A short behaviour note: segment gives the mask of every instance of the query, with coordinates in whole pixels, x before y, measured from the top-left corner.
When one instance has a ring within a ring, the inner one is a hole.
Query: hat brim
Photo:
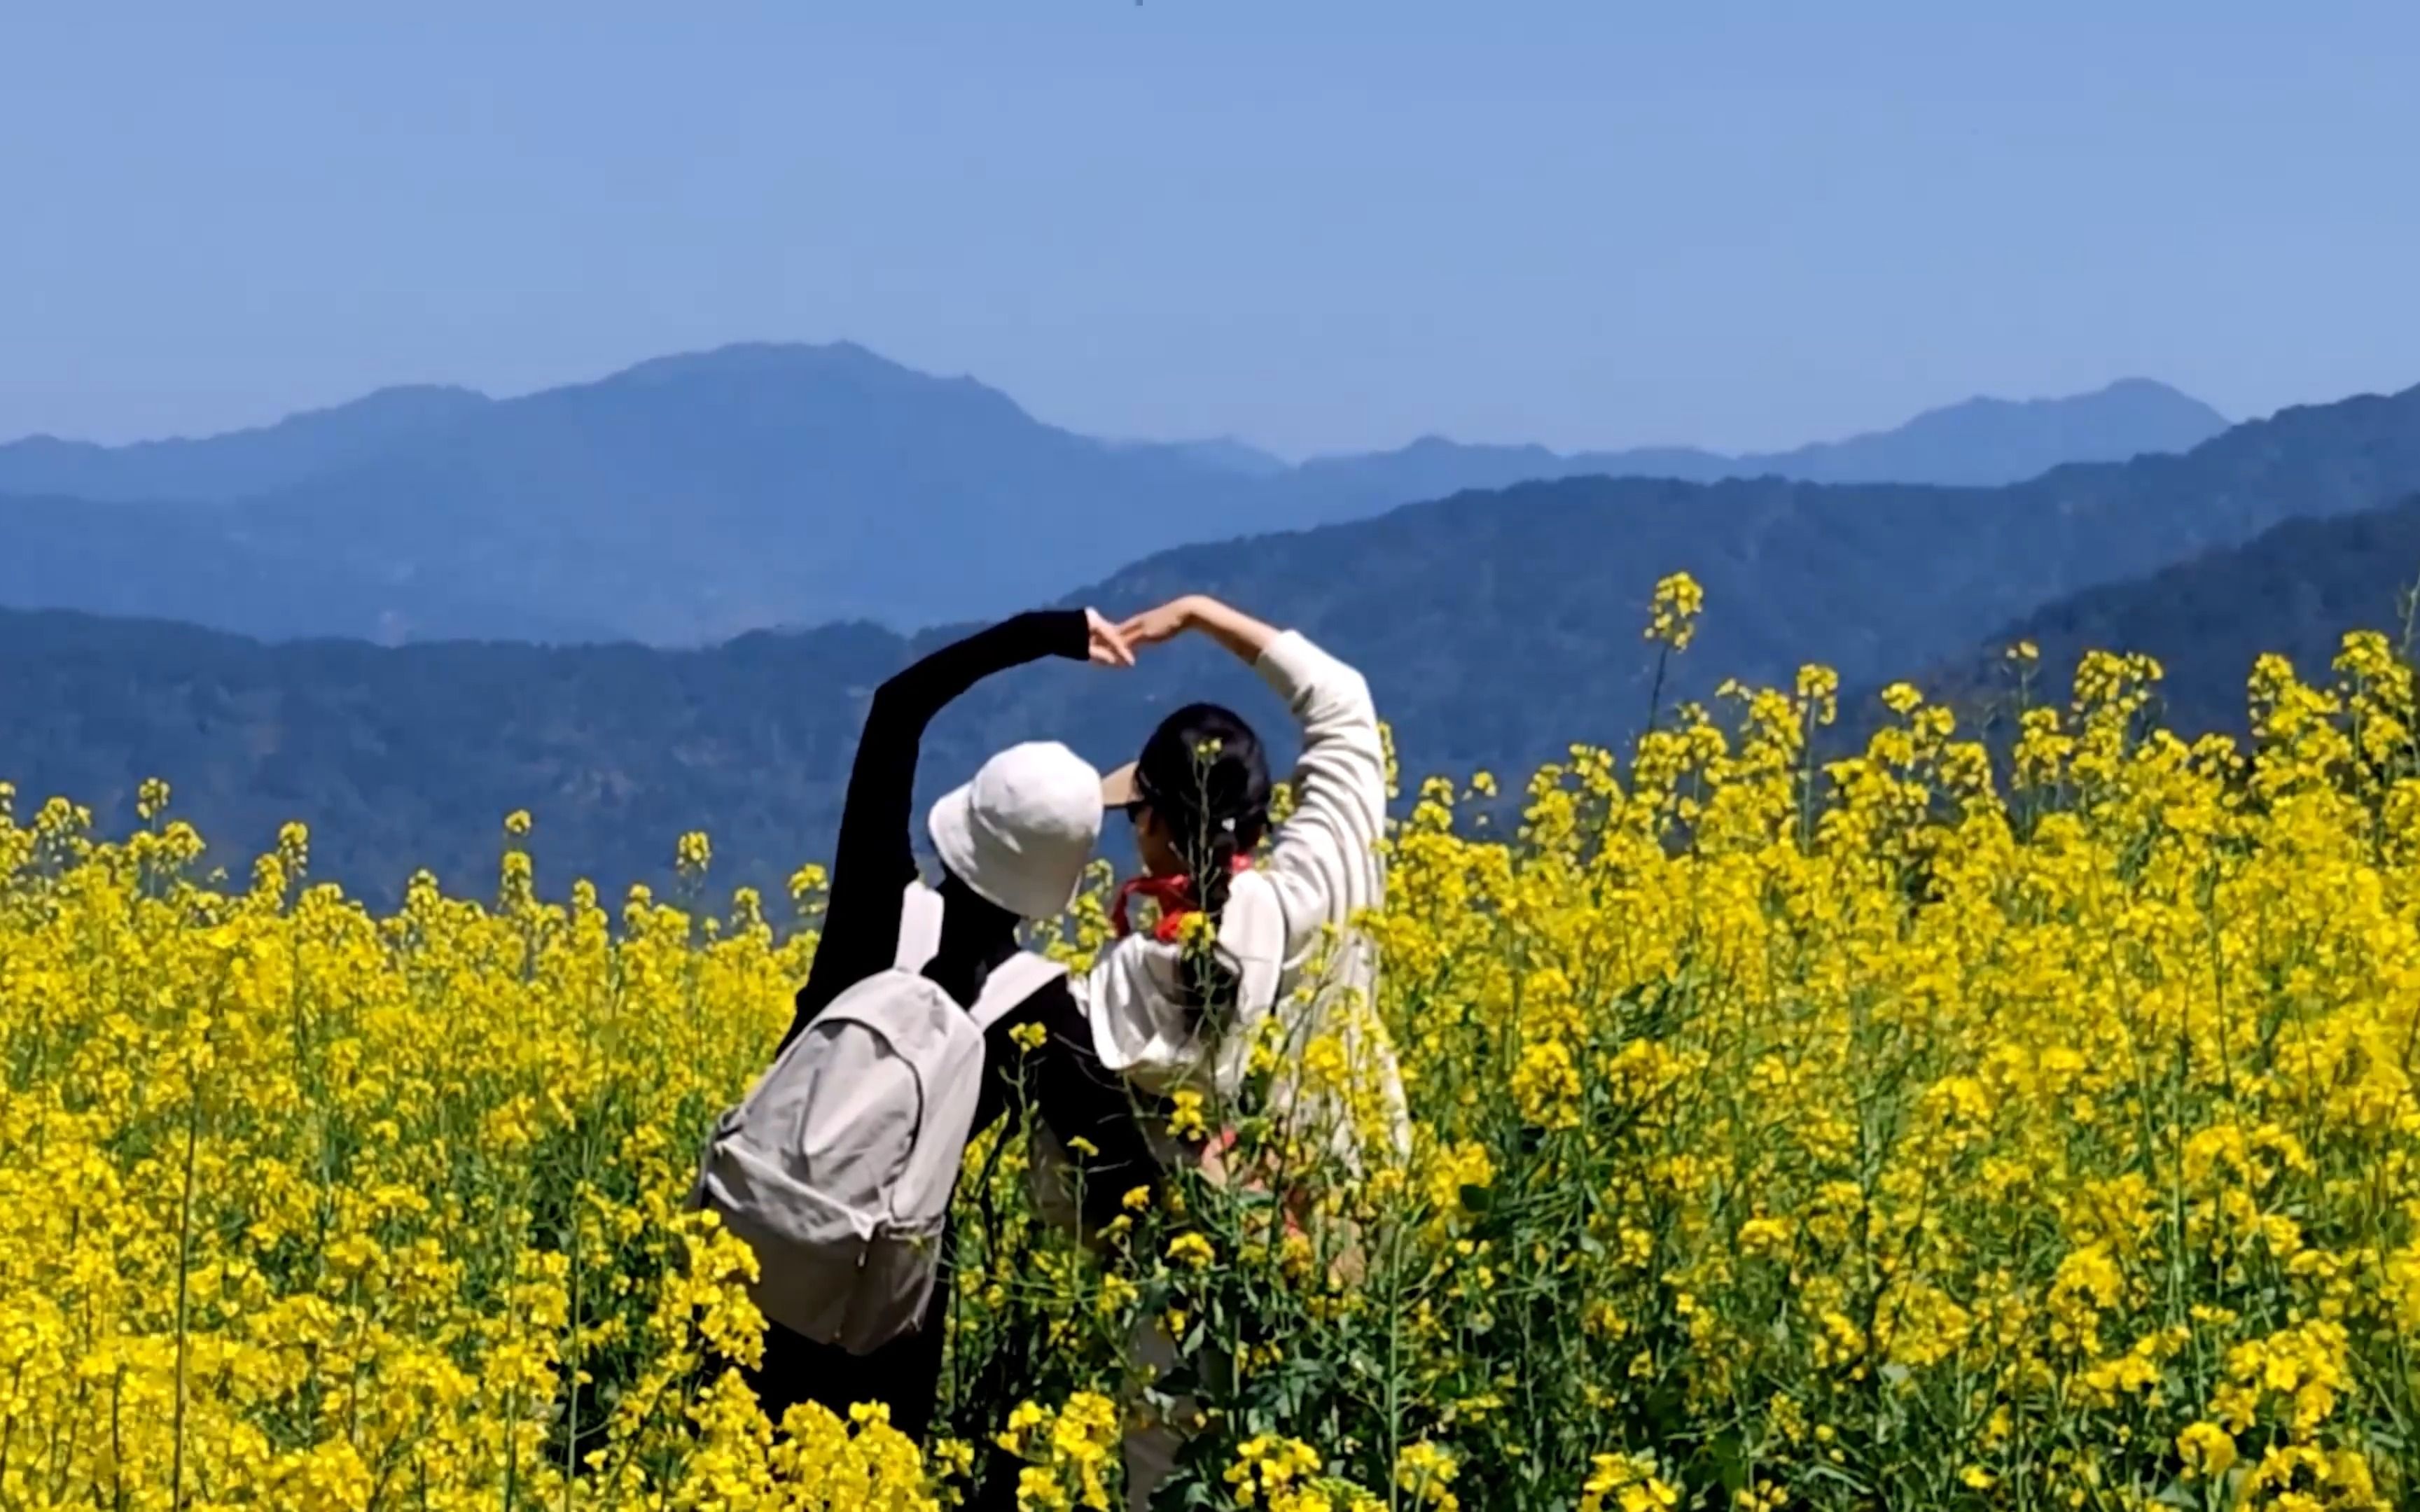
[[[976,882],[972,874],[980,870],[973,838],[971,784],[963,784],[943,795],[928,810],[927,830],[936,853],[944,868],[996,903]]]
[[[1137,763],[1130,762],[1103,776],[1100,786],[1102,806],[1106,810],[1123,809],[1139,801],[1141,795],[1136,779]]]

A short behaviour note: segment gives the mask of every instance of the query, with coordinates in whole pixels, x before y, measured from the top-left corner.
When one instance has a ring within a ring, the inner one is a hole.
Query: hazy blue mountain
[[[123,822],[144,774],[167,775],[178,788],[177,811],[202,825],[216,860],[236,865],[271,841],[281,816],[311,823],[315,874],[392,899],[414,867],[427,865],[450,886],[476,890],[492,872],[503,815],[524,805],[537,814],[543,882],[559,890],[575,871],[611,879],[660,878],[688,819],[711,813],[724,878],[779,886],[782,857],[812,858],[825,843],[867,690],[898,662],[898,639],[871,627],[747,638],[711,651],[457,642],[383,648],[349,640],[264,642],[162,621],[0,611],[0,764],[25,798],[73,791],[110,825]]]
[[[2420,391],[2283,411],[2179,455],[2073,466],[2005,488],[1579,478],[1404,507],[1374,520],[1172,550],[1140,560],[1071,599],[1121,611],[1180,591],[1206,589],[1309,632],[1367,671],[1411,774],[1485,767],[1512,776],[1579,741],[1624,742],[1646,717],[1654,655],[1639,635],[1652,581],[1674,569],[1696,573],[1709,601],[1699,641],[1672,669],[1665,700],[1707,696],[1723,677],[1785,683],[1801,661],[1829,662],[1853,688],[1941,666],[2044,604],[2252,541],[2287,521],[2309,519],[2399,573],[2403,546],[2362,542],[2358,513],[2420,491]],[[682,830],[708,828],[727,881],[776,882],[799,861],[823,856],[865,698],[884,675],[944,631],[908,640],[864,625],[743,637],[711,650],[438,644],[382,649],[341,641],[271,645],[172,625],[8,612],[0,632],[0,770],[31,795],[66,791],[120,820],[141,778],[162,774],[178,785],[180,810],[238,851],[267,844],[284,818],[309,820],[323,872],[388,890],[420,863],[469,886],[490,865],[501,814],[524,804],[536,812],[544,876],[659,877]],[[1193,695],[1233,701],[1286,747],[1283,713],[1250,676],[1213,651],[1186,645],[1124,675],[1061,664],[1026,669],[981,688],[944,717],[925,748],[925,788],[962,779],[986,752],[1013,739],[1056,735],[1102,764],[1128,754],[1161,710]],[[2238,612],[2247,638],[2300,602],[2290,583],[2251,579],[2209,596],[2209,618]]]
[[[1430,435],[1394,451],[1310,459],[1267,486],[1288,501],[1282,514],[1305,526],[1364,519],[1402,504],[1439,499],[1468,490],[1506,488],[1522,482],[1588,475],[1668,477],[1706,483],[1731,474],[1732,462],[1714,454],[1684,448],[1664,448],[1605,454],[1559,454],[1543,446],[1466,444]]]
[[[1115,450],[1161,452],[1188,461],[1214,471],[1256,479],[1271,478],[1288,471],[1291,465],[1281,458],[1230,436],[1197,440],[1168,442],[1138,441],[1103,442]]]
[[[863,617],[911,625],[1035,599],[1159,546],[1257,523],[1236,507],[1237,479],[1159,451],[1116,452],[1034,421],[1005,396],[970,379],[936,379],[845,344],[830,347],[743,347],[646,363],[602,380],[502,401],[407,448],[231,505],[219,516],[230,534],[293,565],[410,588],[437,582],[472,602],[519,604],[560,621],[607,625],[619,634],[658,642],[700,641],[774,623]]]
[[[481,411],[491,402],[472,390],[439,385],[387,388],[334,408],[294,414],[271,425],[202,438],[156,440],[114,447],[38,436],[0,445],[0,493],[76,497],[102,501],[228,501],[287,486],[318,474],[396,452]]]
[[[1468,488],[1501,488],[1525,481],[1590,475],[1653,477],[1702,482],[1771,475],[1810,482],[1891,482],[1990,487],[2018,482],[2071,462],[2123,461],[2140,455],[2185,452],[2226,429],[2226,420],[2211,408],[2165,385],[2136,378],[2072,397],[2026,401],[1978,398],[1923,413],[1897,428],[1782,452],[1730,455],[1683,446],[1561,454],[1538,446],[1468,445],[1429,436],[1393,452],[1313,459],[1272,486],[1293,497],[1292,517],[1305,523],[1330,523],[1363,517],[1398,503],[1438,498]]]
[[[2233,428],[2185,455],[2070,466],[2001,488],[1806,484],[1772,477],[1695,485],[1665,480],[1577,477],[1401,508],[1378,518],[1235,546],[1180,548],[1134,565],[1097,591],[1114,604],[1195,588],[1228,594],[1300,624],[1373,670],[1413,767],[1524,766],[1556,756],[1570,741],[1619,741],[1635,733],[1646,711],[1654,657],[1638,637],[1655,579],[1677,569],[1697,575],[1709,604],[1699,638],[1668,678],[1665,697],[1706,697],[1724,677],[1785,684],[1802,661],[1830,663],[1851,688],[1919,673],[2041,604],[2247,541],[2286,520],[2361,512],[2420,489],[2420,387],[2397,394],[2296,409]]]
[[[220,628],[259,629],[261,584],[313,579],[343,591],[295,588],[282,622],[303,633],[353,634],[366,622],[415,639],[491,635],[504,606],[521,620],[661,643],[702,643],[752,627],[862,618],[903,627],[990,613],[1056,594],[1156,549],[1372,516],[1406,502],[1538,478],[1603,473],[1699,479],[1775,473],[2011,479],[2055,462],[2187,444],[2203,409],[2153,384],[2126,384],[2076,399],[2017,406],[1984,400],[1927,415],[1900,430],[1769,458],[1726,458],[1678,449],[1564,456],[1537,447],[1470,447],[1431,439],[1392,453],[1286,466],[1234,440],[1112,445],[1036,422],[1006,396],[971,379],[932,378],[848,345],[744,346],[650,362],[599,380],[494,402],[458,390],[397,390],[252,433],[114,450],[33,440],[0,451],[0,493],[15,471],[47,481],[20,490],[104,500],[217,500],[187,561],[132,550],[119,515],[55,517],[17,542],[16,577],[47,585],[37,603],[105,610],[157,603]],[[340,609],[324,621],[299,617],[302,605]],[[240,563],[198,573],[191,562]]]
[[[460,639],[557,641],[615,639],[609,624],[557,618],[541,609],[462,594],[442,580],[401,584],[322,564],[304,571],[235,535],[188,503],[112,503],[89,500],[0,495],[0,604],[27,609],[64,609],[189,621],[271,640],[337,636],[390,644],[425,637],[433,628]]]
[[[1926,412],[1894,430],[1743,459],[1744,468],[1817,482],[1920,482],[1986,487],[2029,478],[2067,463],[2123,460],[2146,454],[2183,453],[2226,429],[2226,419],[2204,403],[2152,380],[2130,378],[2089,394],[2023,402],[1982,397]]]

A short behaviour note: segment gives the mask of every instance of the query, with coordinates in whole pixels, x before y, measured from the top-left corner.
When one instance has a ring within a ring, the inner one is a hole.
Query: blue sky
[[[226,428],[401,380],[453,380],[508,394],[725,340],[854,338],[912,365],[989,380],[1049,421],[1109,435],[1238,434],[1292,454],[1394,444],[1424,432],[1580,447],[1669,441],[1770,448],[1873,426],[1972,392],[2044,395],[2139,373],[2169,379],[2236,415],[2420,381],[2420,196],[2409,193],[2420,5],[2374,3],[1689,4],[1145,0],[795,4],[689,8],[587,5],[351,7],[12,7],[0,39],[0,438],[36,431],[113,440]]]

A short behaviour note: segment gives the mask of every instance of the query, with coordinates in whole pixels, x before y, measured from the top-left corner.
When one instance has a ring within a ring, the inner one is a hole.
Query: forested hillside
[[[2248,733],[2247,676],[2257,657],[2271,651],[2288,657],[2307,679],[2319,680],[2350,629],[2380,629],[2403,645],[2410,618],[2406,596],[2420,581],[2420,494],[2382,510],[2325,520],[2291,520],[2240,547],[2215,551],[2139,579],[2091,589],[2038,609],[1994,635],[1978,653],[1945,664],[1922,681],[1929,690],[2004,726],[2014,703],[2008,647],[2031,642],[2038,654],[2033,678],[2040,694],[2055,702],[2066,698],[2079,659],[2089,649],[2118,649],[2149,654],[2163,665],[2158,696],[2164,721],[2182,733]]]

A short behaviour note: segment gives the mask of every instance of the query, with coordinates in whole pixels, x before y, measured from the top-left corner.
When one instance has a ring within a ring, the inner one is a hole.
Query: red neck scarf
[[[1173,943],[1180,937],[1186,917],[1199,911],[1191,876],[1184,873],[1163,876],[1136,876],[1122,883],[1114,896],[1109,916],[1115,936],[1122,938],[1130,933],[1129,903],[1139,895],[1156,904],[1157,916],[1151,933],[1161,943]],[[1232,859],[1231,873],[1240,874],[1252,869],[1252,857],[1238,855]]]

